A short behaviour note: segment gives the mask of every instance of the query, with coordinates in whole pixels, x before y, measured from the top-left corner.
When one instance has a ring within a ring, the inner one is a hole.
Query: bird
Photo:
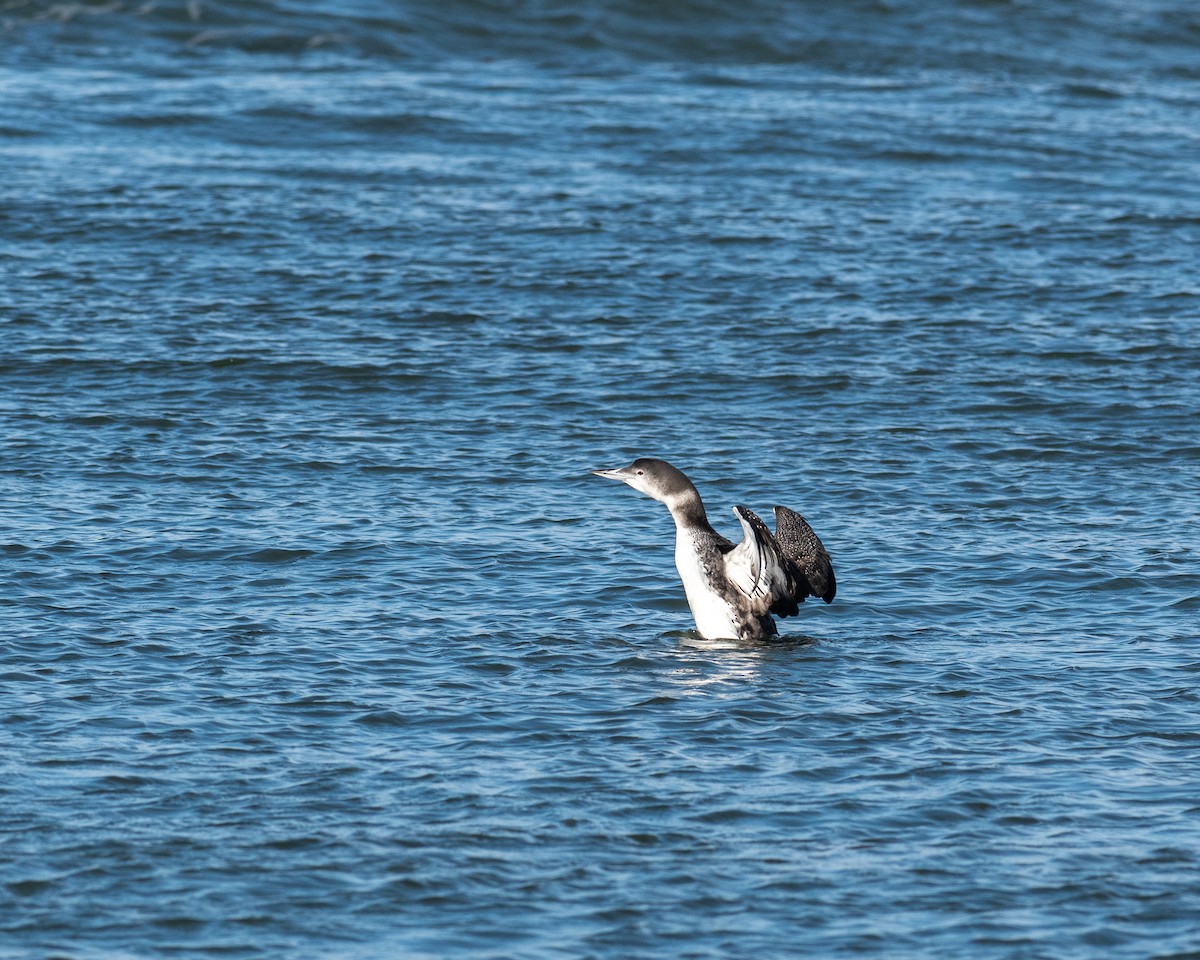
[[[829,553],[803,515],[780,505],[775,507],[776,526],[774,535],[754,512],[741,505],[732,508],[743,529],[743,540],[736,545],[712,528],[697,488],[682,471],[662,459],[642,458],[623,468],[594,470],[593,475],[620,481],[667,506],[676,525],[675,561],[698,633],[706,640],[758,641],[778,634],[772,614],[785,618],[799,613],[799,605],[812,596],[830,604],[836,595],[836,581]]]

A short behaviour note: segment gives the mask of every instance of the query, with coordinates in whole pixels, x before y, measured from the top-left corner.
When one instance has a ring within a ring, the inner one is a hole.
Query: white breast
[[[688,534],[681,530],[677,534],[675,562],[683,583],[688,603],[695,621],[697,631],[706,639],[738,639],[738,631],[733,611],[725,600],[712,589],[710,581],[699,561],[699,557]]]

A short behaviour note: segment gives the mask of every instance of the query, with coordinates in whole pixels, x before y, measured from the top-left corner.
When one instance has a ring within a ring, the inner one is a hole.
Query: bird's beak
[[[625,481],[626,473],[624,468],[618,469],[605,469],[592,471],[593,474],[605,478]]]

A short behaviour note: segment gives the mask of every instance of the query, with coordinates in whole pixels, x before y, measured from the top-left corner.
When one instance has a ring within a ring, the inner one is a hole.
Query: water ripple
[[[1197,517],[1200,396],[1190,249],[1197,237],[1191,11],[1162,0],[1130,19],[1111,10],[954,3],[934,14],[911,5],[707,4],[465,4],[184,3],[80,5],[0,1],[5,43],[0,321],[0,530],[0,696],[0,930],[13,956],[163,956],[664,957],[966,955],[979,958],[1188,956],[1199,948],[1200,854],[1195,837]],[[805,606],[773,642],[747,646],[697,637],[673,568],[671,522],[659,506],[589,474],[649,453],[671,457],[698,482],[717,528],[733,536],[732,503],[802,509],[831,548],[840,577],[837,603]]]

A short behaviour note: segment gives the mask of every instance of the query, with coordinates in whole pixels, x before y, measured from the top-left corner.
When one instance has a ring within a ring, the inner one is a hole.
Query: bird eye
[[[638,475],[644,475],[644,471],[639,469],[637,472]]]

